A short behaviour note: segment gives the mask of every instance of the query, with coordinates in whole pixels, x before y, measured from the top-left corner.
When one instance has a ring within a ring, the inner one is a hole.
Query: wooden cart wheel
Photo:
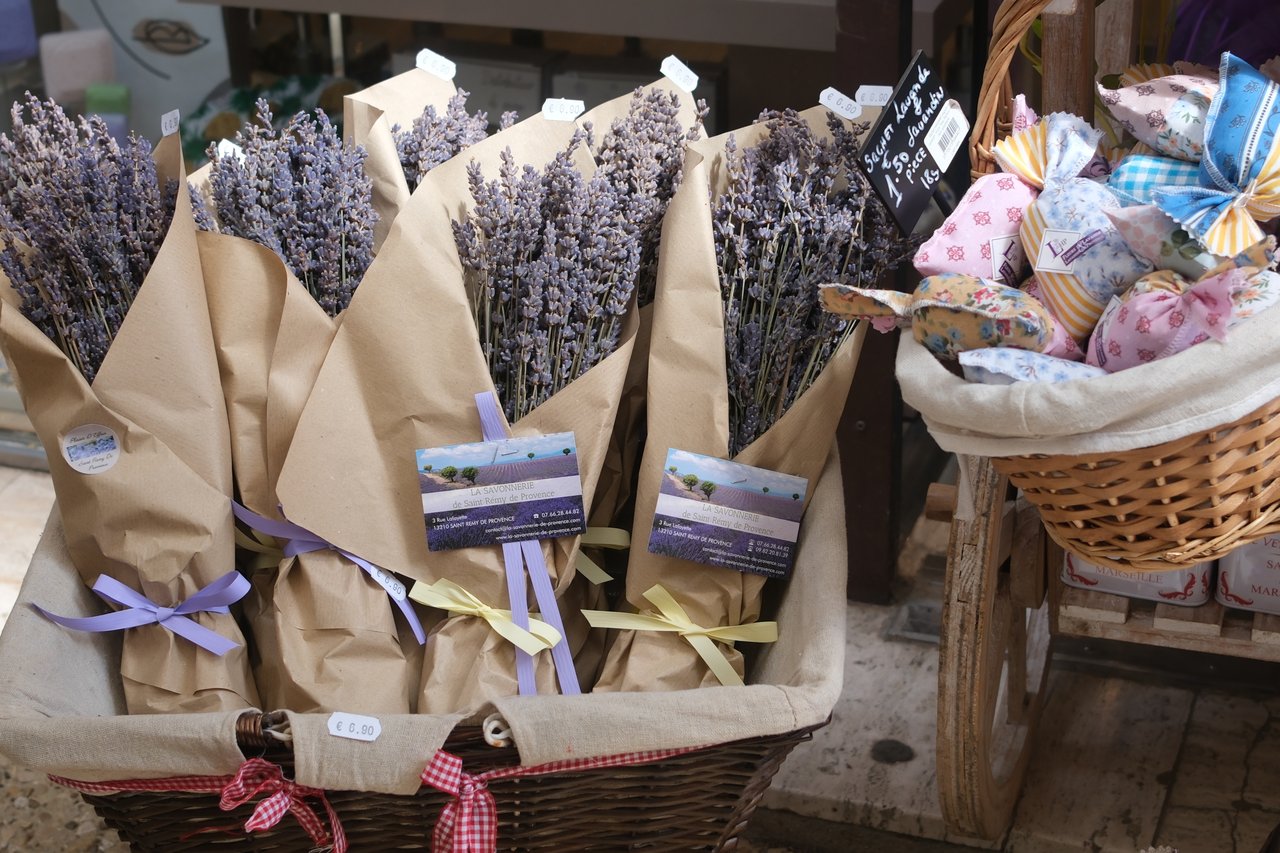
[[[997,473],[986,458],[960,456],[961,482],[952,521],[940,639],[938,714],[937,775],[944,818],[950,829],[976,838],[997,839],[1007,830],[1027,767],[1033,736],[1042,709],[1050,643],[1049,605],[1046,600],[1046,537],[1034,508],[1010,498],[1007,477]]]

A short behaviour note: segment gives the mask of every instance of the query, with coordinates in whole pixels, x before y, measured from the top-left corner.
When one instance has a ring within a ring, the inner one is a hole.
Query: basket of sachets
[[[1078,115],[1036,115],[1019,95],[1005,107],[1011,133],[988,147],[996,110],[983,110],[988,126],[974,129],[975,170],[983,173],[913,260],[925,278],[912,295],[831,285],[824,291],[827,307],[843,315],[869,318],[877,328],[905,327],[896,369],[906,402],[920,410],[937,442],[953,452],[988,456],[1036,506],[1053,538],[1079,558],[1115,569],[1157,571],[1202,565],[1280,528],[1280,340],[1273,306],[1280,298],[1274,235],[1280,210],[1280,61],[1257,68],[1226,52],[1219,67],[1141,65],[1121,74],[1118,88],[1099,87],[1100,100],[1124,135],[1118,148]]]

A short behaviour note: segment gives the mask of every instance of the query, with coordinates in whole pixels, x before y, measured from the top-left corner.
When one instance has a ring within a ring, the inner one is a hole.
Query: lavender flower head
[[[159,250],[171,220],[178,185],[172,180],[160,186],[148,140],[134,136],[118,145],[100,117],[70,119],[54,101],[42,102],[29,93],[12,107],[12,136],[0,134],[0,236],[0,266],[21,299],[21,311],[68,355],[88,381],[92,382]]]
[[[865,122],[849,128],[830,112],[827,119],[831,140],[820,139],[795,111],[762,113],[770,134],[754,147],[742,151],[731,136],[726,146],[727,188],[713,201],[713,231],[725,313],[725,339],[729,397],[730,455],[736,455],[775,423],[813,383],[855,326],[821,310],[819,286],[830,281],[868,287],[913,254],[917,240],[903,237],[856,164],[859,138],[870,126]]]
[[[373,233],[376,217],[372,202],[372,182],[363,169],[367,154],[361,147],[346,148],[324,112],[297,113],[281,131],[273,130],[271,110],[264,99],[257,102],[257,122],[247,124],[234,138],[242,153],[222,156],[212,144],[207,152],[211,162],[209,200],[192,189],[197,223],[203,230],[216,231],[252,240],[274,251],[331,317],[345,310],[373,256]]]
[[[518,420],[616,350],[625,318],[641,285],[654,273],[661,218],[680,178],[684,142],[700,133],[704,105],[693,128],[680,127],[677,96],[655,91],[636,90],[627,115],[615,121],[598,148],[596,172],[588,180],[573,164],[578,147],[593,143],[593,129],[588,125],[575,131],[568,147],[540,170],[528,165],[518,168],[509,150],[504,151],[498,177],[487,182],[478,165],[472,162],[467,174],[475,206],[465,220],[454,223],[455,237],[466,276],[482,349],[509,421]]]
[[[467,91],[460,90],[448,102],[442,115],[433,105],[428,105],[407,131],[399,125],[392,126],[392,133],[410,191],[414,190],[430,170],[452,158],[466,148],[488,137],[488,121],[486,112],[466,113]],[[499,130],[505,130],[516,122],[515,112],[507,112],[500,117]]]

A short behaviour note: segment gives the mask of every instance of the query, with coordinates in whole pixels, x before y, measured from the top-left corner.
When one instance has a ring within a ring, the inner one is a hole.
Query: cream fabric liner
[[[752,686],[668,692],[510,698],[496,702],[511,726],[524,765],[649,749],[711,744],[782,733],[824,722],[841,692],[844,660],[846,547],[843,496],[838,460],[833,449],[802,528],[796,568],[778,612],[781,638],[760,653]],[[101,613],[98,599],[85,587],[70,563],[55,507],[0,641],[0,751],[16,763],[39,771],[89,781],[193,775],[230,775],[243,760],[234,740],[235,713],[122,717],[124,702],[118,673],[120,634],[83,634],[65,630],[39,617],[28,605],[35,601],[66,616]],[[298,782],[315,787],[406,794],[417,791],[420,770],[460,720],[456,715],[383,716],[381,737],[371,744],[328,736],[327,715],[291,715]]]
[[[948,452],[988,456],[1114,452],[1151,446],[1230,423],[1280,396],[1280,336],[1272,324],[1280,320],[1280,312],[1273,308],[1232,330],[1226,342],[1207,341],[1170,357],[1102,377],[1059,383],[1020,382],[1007,386],[973,384],[953,374],[908,334],[901,336],[897,358],[897,375],[904,401],[921,412],[934,439]]]

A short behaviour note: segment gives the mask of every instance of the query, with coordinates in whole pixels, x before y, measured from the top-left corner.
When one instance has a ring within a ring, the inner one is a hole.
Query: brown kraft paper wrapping
[[[475,159],[489,177],[497,175],[502,150],[510,147],[517,163],[542,166],[568,145],[576,125],[535,116],[474,146],[428,174],[400,214],[349,307],[305,409],[278,487],[292,520],[387,569],[427,582],[449,578],[492,607],[508,607],[503,558],[500,546],[428,553],[414,450],[482,439],[474,395],[494,388],[480,348],[451,227],[472,205],[465,169]],[[417,706],[418,713],[473,712],[493,698],[517,693],[513,648],[478,617],[456,616],[436,627],[426,647]],[[517,436],[574,431],[588,515],[632,352],[634,320],[614,353],[514,425],[510,431]],[[573,579],[578,537],[566,537],[542,544],[557,595],[562,595]],[[556,692],[550,656],[543,653],[535,659],[538,692]],[[588,151],[579,150],[579,167],[588,177],[595,169]],[[580,623],[564,614],[567,626]]]
[[[232,449],[239,500],[252,511],[278,520],[276,483],[302,409],[340,320],[328,316],[274,252],[254,242],[227,235],[200,233],[199,237],[214,333],[232,431]],[[409,709],[406,666],[387,593],[355,565],[331,550],[284,558],[275,566],[257,571],[244,607],[254,641],[254,673],[265,708],[312,712],[335,710],[369,713],[405,713]]]
[[[178,139],[174,135],[159,142],[155,154],[160,175],[180,180],[174,216],[165,240],[91,387],[56,345],[19,312],[20,299],[7,282],[0,289],[0,343],[33,425],[45,446],[71,557],[87,585],[104,573],[135,589],[161,606],[174,606],[235,567],[230,497],[232,493],[230,440],[191,209],[182,171]],[[199,613],[194,620],[241,645],[220,658],[154,624],[123,631],[120,665],[128,713],[212,712],[254,707],[258,702],[241,633],[232,615]],[[120,454],[114,466],[97,474],[80,474],[63,459],[59,441],[68,431],[86,424],[106,425],[117,434]]]
[[[723,308],[712,230],[711,193],[723,190],[725,135],[690,144],[683,179],[664,222],[648,369],[647,442],[641,464],[625,595],[633,609],[651,610],[642,594],[655,584],[663,584],[696,624],[706,627],[748,624],[759,620],[765,577],[648,553],[647,546],[668,448],[675,448],[722,458],[728,458],[728,394],[724,347]],[[770,429],[735,457],[737,462],[808,478],[807,502],[823,469],[853,376],[866,327],[859,327],[837,352],[814,383]],[[607,653],[597,691],[666,691],[720,684],[690,644],[675,633],[621,631]],[[754,145],[765,132],[763,126],[750,126],[734,133],[741,150]],[[816,132],[825,135],[825,108],[813,108],[801,114]],[[742,652],[720,642],[719,647],[740,676],[744,674]],[[779,631],[796,630],[796,626],[779,625]]]
[[[394,220],[409,200],[410,194],[392,132],[392,127],[398,125],[407,130],[429,104],[442,111],[457,91],[454,84],[419,68],[415,68],[359,92],[344,97],[344,141],[349,145],[363,145],[368,155],[364,169],[372,180],[374,208],[378,215],[375,231],[375,252],[383,244]]]

